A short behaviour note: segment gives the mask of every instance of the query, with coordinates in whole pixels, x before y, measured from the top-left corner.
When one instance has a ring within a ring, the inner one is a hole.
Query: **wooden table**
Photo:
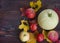
[[[34,0],[0,0],[0,43],[23,43],[19,40],[18,35],[18,26],[20,22],[19,23],[21,16],[20,17],[21,13],[19,9],[20,7],[29,6],[29,2],[32,1],[36,1]],[[49,8],[53,8],[52,9],[56,7],[56,8],[60,9],[60,0],[42,0],[43,4],[43,9]],[[59,32],[59,36],[60,34],[60,21],[59,23],[55,30]],[[40,42],[43,43],[49,43],[45,41],[42,41],[44,42]]]

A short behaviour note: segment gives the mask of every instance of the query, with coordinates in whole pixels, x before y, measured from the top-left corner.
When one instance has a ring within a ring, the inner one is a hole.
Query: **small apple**
[[[31,31],[36,31],[37,29],[37,24],[36,23],[32,23],[30,26]]]
[[[53,30],[49,32],[48,33],[48,38],[52,41],[54,42],[57,41],[59,37],[58,32],[57,32]]]
[[[58,15],[54,10],[50,9],[46,9],[42,11],[38,16],[38,22],[39,26],[42,26],[40,27],[46,30],[49,30],[54,29],[57,25],[59,21]]]
[[[29,39],[29,33],[24,31],[20,33],[20,37],[19,35],[21,41],[24,42],[28,41]]]
[[[38,42],[42,42],[44,39],[44,35],[42,34],[38,34],[37,36],[37,40]]]
[[[27,18],[32,19],[36,16],[36,14],[34,10],[35,9],[29,8],[25,11]]]

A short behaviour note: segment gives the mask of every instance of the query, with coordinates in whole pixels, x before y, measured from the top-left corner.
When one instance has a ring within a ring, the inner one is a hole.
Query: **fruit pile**
[[[19,21],[22,23],[19,25],[19,29],[23,31],[19,34],[19,38],[22,42],[31,43],[41,42],[45,40],[50,43],[57,42],[55,43],[60,43],[59,36],[58,32],[54,30],[57,25],[58,25],[59,19],[58,14],[52,9],[46,9],[41,12],[40,13],[37,18],[36,20],[36,18],[37,14],[36,14],[38,10],[42,7],[42,2],[39,0],[35,2],[30,2],[30,8],[20,8],[21,13],[22,11],[21,17],[25,17],[29,20],[22,19],[24,20]],[[39,32],[38,30],[39,27],[41,27],[39,30],[43,29],[42,30],[42,32]],[[47,30],[47,31],[46,32],[46,30]]]

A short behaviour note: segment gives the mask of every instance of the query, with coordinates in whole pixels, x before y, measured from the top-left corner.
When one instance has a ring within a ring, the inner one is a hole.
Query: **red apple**
[[[35,9],[29,8],[28,8],[25,13],[26,13],[27,18],[30,18],[31,19],[35,17],[36,15],[35,11],[33,10]]]
[[[52,41],[54,42],[58,40],[59,37],[58,32],[54,31],[50,31],[48,34],[48,38]]]
[[[32,23],[30,26],[31,31],[36,31],[37,29],[37,24],[36,23]]]
[[[37,36],[37,40],[38,42],[42,42],[44,39],[44,35],[42,34],[38,34]]]

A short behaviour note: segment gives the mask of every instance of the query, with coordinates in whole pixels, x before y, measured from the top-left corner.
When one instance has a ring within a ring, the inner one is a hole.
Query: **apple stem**
[[[26,34],[23,35],[26,36]]]
[[[48,16],[51,17],[53,15],[50,13],[48,13]]]

